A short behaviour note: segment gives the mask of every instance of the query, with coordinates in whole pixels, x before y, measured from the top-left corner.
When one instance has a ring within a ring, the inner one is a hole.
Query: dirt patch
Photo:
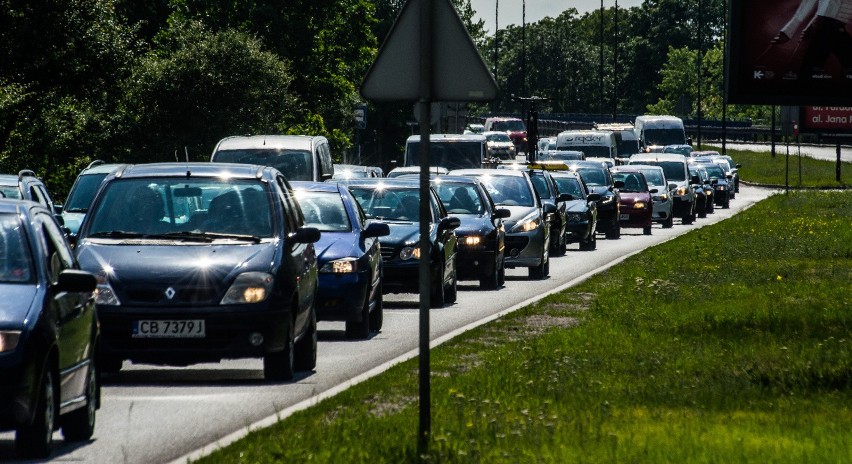
[[[380,398],[376,396],[371,396],[364,401],[372,406],[368,412],[368,414],[378,418],[386,417],[400,412],[418,401],[418,397],[408,396],[404,396],[393,398]]]

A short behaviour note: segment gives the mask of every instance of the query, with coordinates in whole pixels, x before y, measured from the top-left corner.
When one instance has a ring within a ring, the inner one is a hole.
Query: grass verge
[[[788,183],[790,187],[821,188],[847,188],[851,186],[849,179],[852,179],[852,162],[841,162],[841,182],[836,181],[836,165],[834,161],[821,160],[804,156],[801,157],[801,177],[799,173],[799,158],[796,154],[796,148],[791,146]],[[787,173],[786,147],[779,145],[774,159],[769,152],[745,151],[728,149],[727,153],[738,163],[743,165],[739,171],[742,180],[759,184],[784,186]],[[722,147],[711,147],[718,150]]]
[[[852,461],[852,263],[852,192],[807,192],[775,196],[726,221],[691,232],[635,256],[584,283],[468,333],[432,351],[432,438],[426,462],[550,462],[840,463]],[[416,358],[201,460],[205,463],[266,463],[289,462],[396,463],[417,461],[417,362]]]

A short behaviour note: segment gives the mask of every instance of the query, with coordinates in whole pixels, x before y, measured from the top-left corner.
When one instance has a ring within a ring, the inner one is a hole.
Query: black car
[[[566,212],[566,202],[568,199],[567,195],[561,195],[549,171],[541,169],[536,169],[531,166],[529,170],[529,175],[536,192],[543,204],[552,204],[556,210],[548,215],[548,220],[550,223],[551,237],[550,246],[550,254],[557,256],[565,255],[566,249],[566,227],[567,223]]]
[[[419,262],[420,258],[419,207],[420,198],[419,183],[414,180],[363,179],[347,182],[348,187],[361,206],[368,218],[388,224],[391,234],[380,238],[384,270],[384,293],[419,293]],[[457,238],[454,231],[460,224],[460,219],[449,216],[434,190],[430,188],[430,242],[429,247],[432,252],[430,263],[432,290],[429,303],[434,307],[441,307],[456,300],[458,275]]]
[[[263,358],[264,374],[268,380],[290,380],[296,370],[310,370],[315,367],[317,338],[316,327],[317,259],[313,243],[321,237],[318,229],[304,226],[303,214],[286,179],[272,167],[218,163],[160,163],[125,167],[111,173],[103,182],[78,232],[77,255],[82,268],[95,274],[99,280],[97,300],[101,322],[103,371],[119,371],[123,360],[149,364],[183,365],[237,358]]]
[[[689,173],[692,181],[692,185],[696,196],[696,211],[699,218],[705,218],[710,213],[714,212],[714,189],[709,176],[703,164],[693,163],[689,163]]]
[[[589,192],[580,175],[572,171],[558,171],[551,173],[561,195],[570,195],[571,199],[566,202],[566,229],[565,234],[567,243],[579,243],[579,249],[583,251],[591,251],[596,249],[597,202],[600,198],[599,194]]]
[[[481,288],[493,289],[502,286],[505,281],[505,269],[503,264],[505,252],[505,230],[502,219],[509,217],[511,213],[508,209],[502,208],[498,209],[482,183],[477,178],[458,176],[443,176],[432,180],[432,185],[449,214],[459,218],[461,225],[454,230],[458,238],[458,254],[457,265],[460,280],[479,280]]]
[[[700,165],[705,168],[707,173],[710,177],[710,182],[714,191],[714,204],[723,208],[729,208],[731,200],[734,194],[733,180],[731,175],[726,174],[722,166],[716,163],[707,163]]]
[[[306,225],[320,229],[321,238],[315,245],[318,257],[319,283],[316,307],[318,320],[345,321],[345,332],[348,338],[367,339],[372,331],[379,331],[383,324],[383,272],[381,251],[378,237],[389,235],[389,227],[385,224],[368,221],[362,210],[347,188],[334,182],[306,182],[299,181],[291,183],[304,215]]]
[[[621,198],[608,168],[604,163],[593,161],[578,161],[569,164],[569,169],[579,174],[591,192],[599,195],[600,199],[596,202],[598,214],[596,229],[597,233],[604,233],[607,239],[618,239],[621,233],[619,220]]]
[[[0,296],[0,384],[0,430],[16,430],[15,442],[18,453],[26,457],[47,457],[51,452],[53,432],[59,425],[67,441],[87,441],[94,432],[96,410],[99,406],[100,388],[96,359],[99,342],[99,330],[94,298],[96,279],[92,274],[81,271],[60,227],[50,210],[30,201],[0,200]]]

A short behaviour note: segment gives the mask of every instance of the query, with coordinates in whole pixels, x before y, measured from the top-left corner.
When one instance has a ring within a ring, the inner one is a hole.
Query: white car
[[[650,190],[656,189],[657,193],[652,194],[653,208],[652,221],[661,223],[664,229],[673,227],[673,200],[670,190],[676,187],[676,184],[671,184],[666,180],[665,173],[662,167],[649,165],[641,165],[631,165],[640,169],[646,180]]]
[[[483,132],[483,134],[486,138],[486,144],[488,156],[491,158],[498,158],[501,160],[514,160],[516,156],[516,150],[515,146],[507,132],[493,131]]]

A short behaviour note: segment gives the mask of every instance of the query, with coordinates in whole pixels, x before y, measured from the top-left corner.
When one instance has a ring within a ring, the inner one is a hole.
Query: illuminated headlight
[[[420,248],[416,245],[411,246],[407,246],[403,248],[400,252],[400,259],[406,261],[412,259],[420,259]]]
[[[512,229],[512,232],[529,232],[533,231],[539,227],[541,220],[538,213],[534,212],[520,220]]]
[[[614,196],[608,195],[602,197],[602,203],[604,204],[608,204],[613,202],[615,198]]]
[[[656,196],[652,199],[655,201],[657,201],[664,202],[668,200],[668,195],[666,194],[662,194],[658,196]]]
[[[245,272],[237,277],[219,304],[225,305],[232,304],[244,304],[257,303],[266,300],[271,292],[273,284],[273,276],[267,273],[257,272]]]
[[[96,276],[97,280],[97,288],[95,294],[95,303],[101,305],[106,305],[119,306],[121,304],[109,282],[108,278],[105,274],[101,273]]]
[[[476,247],[484,244],[485,239],[481,236],[475,235],[463,237],[462,244],[469,247]]]
[[[722,191],[726,190],[726,186],[724,185],[717,185],[716,188],[717,190],[721,190]]]
[[[570,213],[566,215],[566,218],[568,222],[581,222],[585,220],[586,220],[586,216],[584,214],[578,213]]]
[[[17,346],[22,332],[13,330],[0,330],[0,353],[14,350]]]
[[[646,204],[643,202],[637,202],[633,204],[634,209],[644,209],[646,208]]]
[[[342,259],[331,261],[325,264],[320,270],[321,273],[333,273],[337,274],[344,273],[352,273],[357,271],[357,258],[348,257]]]
[[[676,195],[681,196],[687,195],[688,193],[688,188],[686,187],[679,187],[676,191]]]

